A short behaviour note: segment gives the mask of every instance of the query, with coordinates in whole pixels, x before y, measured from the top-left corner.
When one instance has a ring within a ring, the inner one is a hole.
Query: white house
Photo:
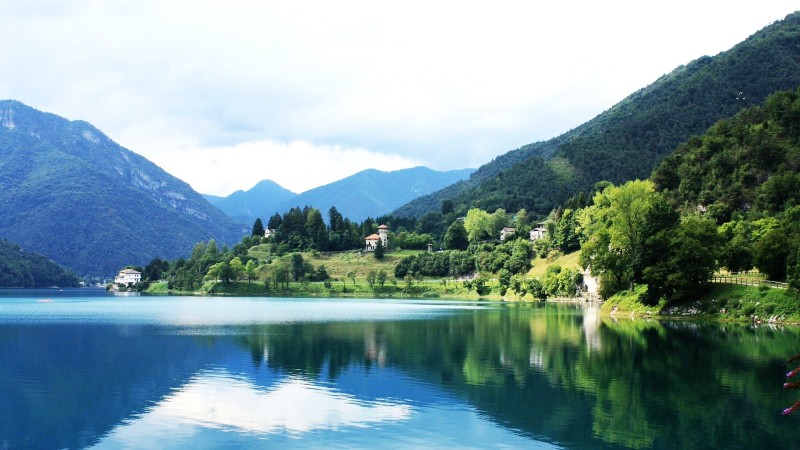
[[[378,228],[378,234],[373,234],[365,238],[365,251],[374,251],[377,245],[377,243],[380,239],[383,249],[388,249],[388,235],[389,227],[385,225],[380,225]]]
[[[503,241],[509,236],[515,234],[517,230],[515,227],[504,227],[500,232],[500,240]]]
[[[276,230],[267,228],[268,229],[265,229],[264,237],[267,238],[269,238],[274,235],[274,234]]]
[[[139,283],[141,280],[141,273],[135,270],[131,269],[122,269],[115,278],[114,283],[129,286]]]
[[[533,228],[530,232],[530,240],[533,241],[544,238],[547,234],[547,229],[544,222],[537,223],[537,227]]]

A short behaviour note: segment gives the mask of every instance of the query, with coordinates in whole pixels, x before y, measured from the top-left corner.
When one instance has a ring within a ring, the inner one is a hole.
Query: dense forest
[[[76,276],[51,260],[41,255],[24,251],[17,245],[5,240],[0,240],[0,287],[36,288],[41,287],[71,287],[78,286],[79,281]]]
[[[590,121],[552,140],[527,145],[499,157],[478,169],[470,179],[414,201],[396,210],[394,215],[419,217],[437,211],[444,200],[451,200],[459,208],[462,204],[468,209],[475,207],[490,211],[500,208],[510,211],[525,209],[531,214],[541,216],[558,207],[576,192],[591,190],[594,183],[604,180],[619,184],[630,180],[647,178],[655,166],[678,146],[694,135],[702,133],[718,120],[732,116],[743,108],[761,104],[770,93],[800,86],[800,13],[795,13],[764,28],[730,50],[714,56],[704,56],[663,76],[649,86],[636,92]]]

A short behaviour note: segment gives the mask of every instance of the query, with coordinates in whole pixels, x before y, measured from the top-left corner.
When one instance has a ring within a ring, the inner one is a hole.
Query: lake
[[[800,398],[800,391],[783,391],[787,359],[800,351],[800,328],[603,318],[596,309],[567,304],[521,305],[482,302],[373,300],[114,296],[99,290],[1,290],[0,305],[0,448],[398,448],[739,449],[800,447],[800,413],[782,417],[781,410]]]

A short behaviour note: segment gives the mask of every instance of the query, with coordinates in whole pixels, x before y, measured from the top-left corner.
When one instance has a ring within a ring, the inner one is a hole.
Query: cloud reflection
[[[151,408],[141,416],[115,428],[101,445],[111,440],[120,443],[137,446],[158,437],[166,438],[187,437],[206,429],[215,429],[243,433],[296,435],[318,430],[335,430],[345,427],[368,427],[378,423],[406,420],[411,416],[412,408],[408,405],[382,401],[362,401],[357,398],[317,384],[301,377],[288,377],[266,389],[247,379],[236,377],[224,371],[202,373]]]

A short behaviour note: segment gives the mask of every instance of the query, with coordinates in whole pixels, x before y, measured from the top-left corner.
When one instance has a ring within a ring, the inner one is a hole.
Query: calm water
[[[800,395],[782,390],[787,358],[800,351],[800,330],[794,328],[750,327],[604,318],[594,310],[567,306],[507,306],[494,304],[427,301],[164,297],[114,297],[98,291],[0,291],[0,448],[420,448],[726,448],[800,448],[800,415],[785,417],[778,414]]]

